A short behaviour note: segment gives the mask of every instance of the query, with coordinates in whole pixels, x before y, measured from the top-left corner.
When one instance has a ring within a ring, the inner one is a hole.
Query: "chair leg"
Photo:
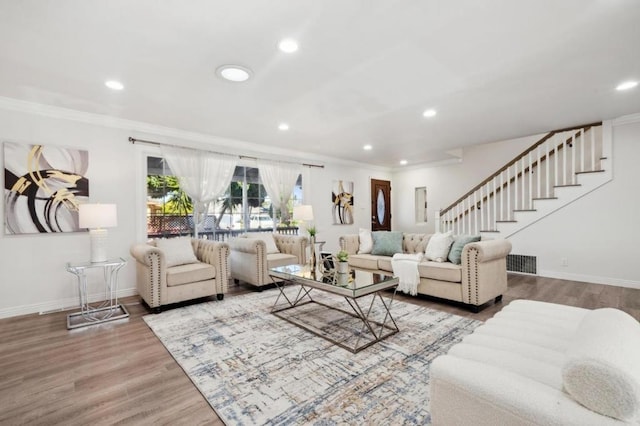
[[[495,303],[497,303],[501,301],[502,301],[503,295],[500,295],[495,298]]]
[[[157,314],[161,313],[161,307],[159,306],[157,307],[152,308],[152,312],[153,314]]]
[[[217,294],[217,300],[221,301],[222,300],[224,299],[224,294]]]

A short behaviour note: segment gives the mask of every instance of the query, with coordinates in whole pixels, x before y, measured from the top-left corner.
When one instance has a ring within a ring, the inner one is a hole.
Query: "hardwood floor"
[[[66,312],[18,317],[0,320],[0,424],[84,425],[89,424],[161,424],[218,425],[222,423],[196,388],[140,317],[149,313],[136,296],[122,299],[131,314],[130,319],[70,331],[66,329]],[[489,306],[476,315],[458,306],[423,297],[397,296],[399,300],[482,320],[488,319],[512,300],[524,298],[590,308],[613,307],[622,309],[640,321],[640,290],[520,275],[509,275],[509,288],[501,303]],[[232,284],[228,297],[250,292],[249,288]]]

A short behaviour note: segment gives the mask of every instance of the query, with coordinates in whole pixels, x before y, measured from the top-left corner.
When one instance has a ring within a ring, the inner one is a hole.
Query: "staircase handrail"
[[[589,123],[589,124],[574,126],[566,128],[554,130],[548,133],[520,154],[512,159],[512,160],[490,176],[477,185],[455,201],[445,208],[440,210],[440,217],[452,209],[461,202],[499,175],[534,150],[539,146],[551,138],[556,134],[568,131],[583,129],[586,133],[590,128],[602,125],[602,122]]]

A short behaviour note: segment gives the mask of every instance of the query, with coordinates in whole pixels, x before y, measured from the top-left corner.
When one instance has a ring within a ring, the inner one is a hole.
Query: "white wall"
[[[632,245],[640,234],[640,200],[638,196],[637,183],[640,179],[640,168],[637,163],[640,158],[640,114],[631,119],[627,118],[613,121],[613,181],[511,237],[514,254],[532,255],[538,257],[538,273],[542,276],[640,288],[640,270],[634,264]],[[466,149],[461,163],[447,166],[418,168],[394,173],[393,180],[395,203],[395,229],[419,232],[434,232],[434,212],[447,206],[537,140],[541,135],[533,137],[476,146]],[[416,225],[413,217],[414,187],[427,186],[429,221],[426,225]],[[562,266],[561,258],[566,258],[569,266]]]
[[[128,143],[128,137],[170,142],[240,154],[257,155],[265,148],[243,142],[225,143],[217,138],[149,125],[21,102],[0,98],[0,142],[8,141],[79,148],[89,150],[89,166],[90,202],[116,203],[118,210],[118,227],[109,230],[109,256],[122,256],[130,262],[119,272],[119,293],[121,297],[136,294],[134,262],[129,253],[130,244],[146,239],[146,154],[160,154],[156,147]],[[78,290],[76,277],[65,271],[65,263],[85,261],[89,258],[89,237],[87,232],[58,234],[4,235],[4,225],[0,234],[0,318],[36,312],[43,312],[78,306]],[[305,196],[314,207],[319,240],[326,240],[325,250],[337,251],[338,237],[347,232],[357,232],[358,226],[368,226],[369,194],[369,177],[390,180],[390,172],[355,164],[330,164],[327,158],[310,158],[299,152],[270,150],[269,155],[281,158],[285,155],[297,156],[306,162],[326,164],[325,168],[306,168]],[[334,179],[352,180],[355,186],[355,225],[349,226],[332,225],[331,206],[331,184]],[[89,275],[89,293],[93,300],[103,300],[104,286],[99,270]],[[0,208],[0,221],[4,224],[4,208]]]
[[[640,115],[635,123],[618,124],[614,121],[612,138],[613,180],[597,190],[581,198],[512,237],[513,253],[537,256],[539,274],[548,277],[640,288],[640,270],[633,255],[640,233],[640,199],[638,189],[640,170],[637,163],[640,158]],[[567,261],[567,266],[561,265],[564,257]]]
[[[118,210],[118,227],[109,230],[109,256],[129,258],[128,249],[135,232],[134,216],[136,203],[135,192],[132,184],[135,180],[134,148],[127,140],[128,132],[121,130],[25,113],[0,109],[0,137],[2,141],[9,141],[79,148],[89,150],[89,166],[88,173],[91,202],[116,203]],[[0,239],[0,317],[58,309],[78,305],[77,279],[65,270],[65,263],[89,260],[89,233],[4,235],[4,226]],[[120,271],[119,289],[121,295],[135,294],[134,266],[130,263]],[[89,293],[95,295],[104,294],[104,287],[97,272],[89,275]],[[4,209],[0,209],[0,216],[4,224]]]
[[[527,137],[469,147],[462,150],[463,154],[460,162],[442,165],[429,165],[398,171],[393,174],[392,199],[394,207],[393,214],[393,229],[409,232],[434,232],[434,221],[435,213],[448,206],[494,172],[541,138],[542,134]],[[427,203],[428,221],[424,223],[416,223],[414,209],[414,195],[416,187],[427,187]]]
[[[336,252],[340,249],[338,240],[341,235],[358,233],[359,228],[370,229],[371,224],[370,215],[371,198],[370,193],[370,179],[391,180],[391,172],[355,165],[348,166],[328,164],[323,169],[315,168],[309,169],[310,178],[304,183],[305,203],[312,204],[314,209],[314,217],[318,233],[316,239],[320,241],[327,241],[322,250]],[[333,225],[331,193],[334,180],[354,181],[354,225]],[[396,208],[392,204],[392,209]]]

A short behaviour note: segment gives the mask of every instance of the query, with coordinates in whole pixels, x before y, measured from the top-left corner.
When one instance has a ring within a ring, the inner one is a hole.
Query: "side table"
[[[79,289],[80,312],[72,313],[67,316],[67,328],[72,329],[130,317],[124,305],[119,304],[117,298],[118,276],[118,272],[122,267],[126,265],[127,261],[122,258],[115,258],[102,262],[96,262],[66,263],[66,270],[77,276]],[[105,300],[96,306],[91,306],[88,299],[86,270],[96,268],[103,269],[105,289]]]

